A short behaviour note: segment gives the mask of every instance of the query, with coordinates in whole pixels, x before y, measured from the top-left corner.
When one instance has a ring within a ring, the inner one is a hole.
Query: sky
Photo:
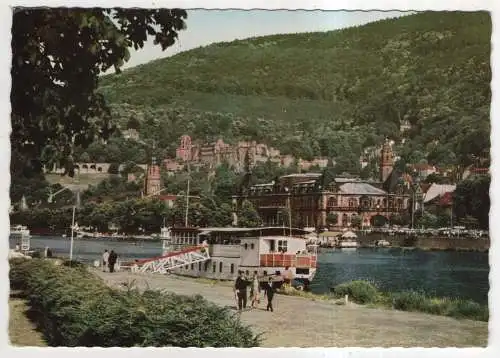
[[[187,29],[180,31],[177,43],[163,52],[159,46],[154,46],[151,40],[146,43],[143,49],[136,51],[132,49],[130,60],[123,67],[124,69],[142,64],[158,58],[168,57],[180,52],[218,42],[225,42],[252,37],[277,34],[326,31],[355,26],[387,18],[397,17],[409,14],[409,12],[357,11],[297,11],[277,10],[273,11],[265,10],[188,10],[188,17],[186,21]]]

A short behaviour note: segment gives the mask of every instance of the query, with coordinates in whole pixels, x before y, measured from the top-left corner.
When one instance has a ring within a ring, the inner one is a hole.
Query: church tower
[[[145,187],[144,191],[146,196],[150,195],[155,196],[159,195],[159,191],[161,190],[161,182],[160,167],[157,165],[155,157],[152,157],[151,163],[148,167],[145,179]]]
[[[392,149],[391,143],[387,137],[382,147],[380,161],[380,166],[381,182],[385,182],[391,174],[393,170],[394,164],[394,155]]]

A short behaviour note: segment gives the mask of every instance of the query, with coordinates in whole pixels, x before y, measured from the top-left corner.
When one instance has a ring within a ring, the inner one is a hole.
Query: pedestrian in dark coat
[[[115,265],[117,261],[117,254],[113,251],[115,250],[111,250],[110,254],[109,255],[108,262],[109,268],[109,272],[112,273],[114,272]]]
[[[269,311],[273,312],[273,310],[272,301],[274,296],[275,290],[273,279],[274,278],[270,277],[269,278],[268,282],[264,283],[264,297],[267,297],[267,306],[266,310]]]
[[[234,289],[237,296],[238,306],[238,310],[241,311],[246,308],[247,304],[247,287],[249,283],[245,278],[243,272],[244,271],[239,271],[239,274],[235,282],[235,284]]]

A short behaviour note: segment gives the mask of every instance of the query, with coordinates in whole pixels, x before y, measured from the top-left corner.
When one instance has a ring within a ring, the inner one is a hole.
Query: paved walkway
[[[273,313],[265,311],[265,305],[262,300],[260,309],[243,312],[241,316],[243,322],[252,326],[255,332],[263,332],[265,337],[263,347],[460,347],[487,346],[488,323],[468,320],[458,320],[447,317],[391,310],[368,308],[352,304],[341,306],[325,301],[315,301],[298,297],[275,295],[274,303],[275,309]],[[220,305],[235,307],[234,295],[228,283],[217,283],[211,284],[188,278],[155,274],[134,274],[127,272],[104,273],[95,269],[95,272],[111,286],[120,286],[124,283],[135,281],[136,288],[160,289],[175,293],[188,295],[201,294],[208,300]]]

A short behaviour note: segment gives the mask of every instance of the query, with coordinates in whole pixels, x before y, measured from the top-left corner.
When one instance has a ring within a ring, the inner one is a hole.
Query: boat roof
[[[214,227],[198,228],[182,227],[172,228],[173,231],[197,231],[199,234],[206,235],[214,233],[248,233],[261,232],[280,231],[284,231],[286,237],[292,230],[292,235],[306,235],[310,233],[309,231],[303,229],[297,228],[292,228],[280,226],[271,226],[269,227],[250,227],[252,228],[244,227]]]

